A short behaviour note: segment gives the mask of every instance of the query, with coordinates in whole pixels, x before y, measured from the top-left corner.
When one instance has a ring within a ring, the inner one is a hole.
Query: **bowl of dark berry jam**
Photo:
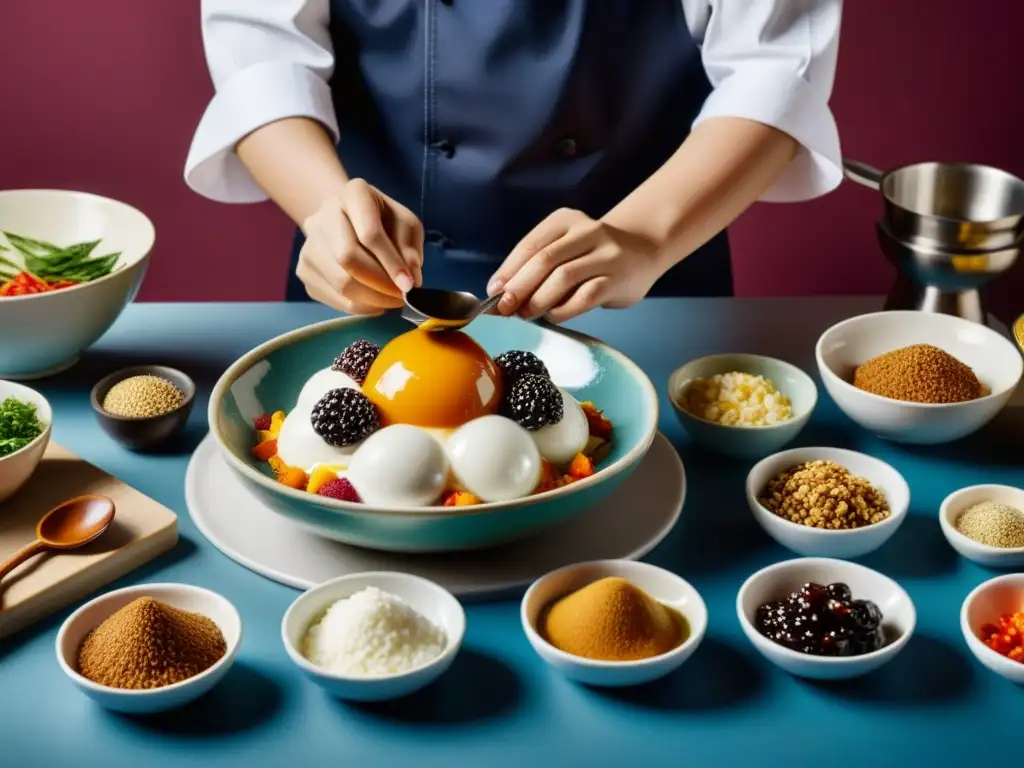
[[[771,565],[753,574],[742,586],[737,597],[737,613],[744,633],[763,656],[786,671],[801,677],[825,680],[849,679],[874,671],[897,656],[913,633],[916,622],[916,611],[908,594],[895,581],[876,571],[856,563],[826,558],[800,558]]]

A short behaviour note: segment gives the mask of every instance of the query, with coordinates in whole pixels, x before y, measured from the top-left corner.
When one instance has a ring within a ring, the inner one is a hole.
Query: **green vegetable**
[[[66,280],[85,282],[103,277],[111,273],[120,255],[120,252],[93,258],[89,258],[100,242],[99,240],[79,243],[64,247],[60,247],[45,241],[36,240],[8,232],[3,232],[9,242],[20,253],[24,263],[24,268],[0,257],[0,264],[5,264],[18,270],[23,269],[40,278],[53,282]]]
[[[43,433],[45,427],[38,418],[35,405],[23,402],[12,397],[7,397],[0,405],[0,458],[22,449]]]

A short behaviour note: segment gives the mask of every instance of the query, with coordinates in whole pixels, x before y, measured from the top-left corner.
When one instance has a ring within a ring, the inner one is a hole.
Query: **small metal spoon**
[[[114,518],[115,506],[111,499],[97,495],[87,495],[68,500],[49,511],[37,524],[35,541],[25,547],[0,564],[0,579],[26,560],[46,550],[66,551],[80,547],[93,541],[107,530]]]
[[[405,294],[405,305],[413,314],[402,312],[405,318],[418,324],[426,330],[446,331],[462,329],[479,316],[490,312],[498,305],[501,294],[481,300],[471,293],[427,288],[413,288]]]

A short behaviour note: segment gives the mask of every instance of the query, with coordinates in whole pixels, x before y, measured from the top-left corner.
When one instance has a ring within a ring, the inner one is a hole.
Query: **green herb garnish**
[[[0,402],[0,458],[22,449],[42,434],[45,427],[38,418],[35,405],[19,401],[11,396]]]
[[[77,243],[64,248],[45,241],[36,240],[8,232],[2,232],[7,240],[22,257],[25,271],[39,278],[53,282],[68,280],[78,282],[88,282],[106,276],[112,272],[121,253],[119,252],[91,258],[92,253],[99,244],[100,240]],[[0,257],[0,263],[19,268],[9,260]]]

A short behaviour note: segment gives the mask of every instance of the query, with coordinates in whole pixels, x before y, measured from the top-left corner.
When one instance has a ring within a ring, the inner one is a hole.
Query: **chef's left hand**
[[[662,273],[656,245],[650,241],[577,210],[560,209],[549,216],[519,242],[489,282],[488,295],[504,292],[498,310],[503,316],[518,312],[522,317],[535,317],[545,314],[555,323],[563,322],[595,307],[622,308],[632,306],[644,297]]]

